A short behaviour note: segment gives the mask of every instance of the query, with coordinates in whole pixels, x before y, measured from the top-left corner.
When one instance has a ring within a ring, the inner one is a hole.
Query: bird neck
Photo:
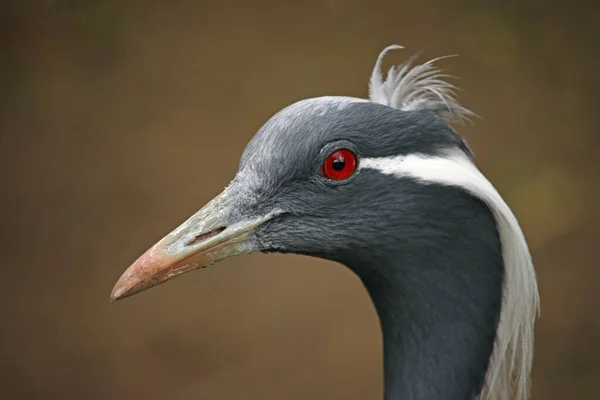
[[[419,242],[399,240],[395,248],[383,253],[386,257],[346,263],[359,275],[370,295],[379,316],[382,330],[384,353],[384,400],[460,400],[475,399],[481,392],[495,341],[501,306],[504,271],[499,240],[492,216],[480,218],[474,217],[470,224],[471,229],[455,231],[447,222],[439,230],[428,228],[428,233],[421,233]]]

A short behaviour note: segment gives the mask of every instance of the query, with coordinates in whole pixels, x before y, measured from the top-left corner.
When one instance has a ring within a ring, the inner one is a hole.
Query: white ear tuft
[[[433,65],[434,62],[450,56],[436,58],[420,65],[411,66],[417,56],[412,57],[397,67],[391,67],[385,80],[383,80],[381,65],[386,54],[390,51],[404,48],[398,45],[392,45],[385,48],[379,55],[370,79],[369,96],[371,101],[405,111],[427,110],[432,112],[447,122],[456,121],[462,122],[475,114],[460,105],[455,97],[456,87],[442,79],[450,76],[442,74],[440,70]]]

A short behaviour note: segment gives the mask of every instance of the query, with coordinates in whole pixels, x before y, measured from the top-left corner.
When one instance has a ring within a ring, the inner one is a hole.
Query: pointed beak
[[[258,250],[253,235],[255,229],[278,214],[273,212],[265,216],[242,220],[232,223],[232,215],[237,215],[231,206],[232,190],[228,188],[176,229],[162,239],[143,254],[124,272],[114,287],[110,297],[111,301],[125,298],[165,282],[186,272],[209,265],[226,258],[247,253]]]

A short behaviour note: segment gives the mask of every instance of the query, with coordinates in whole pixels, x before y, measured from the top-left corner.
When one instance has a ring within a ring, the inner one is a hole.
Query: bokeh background
[[[297,256],[253,255],[227,261],[119,303],[109,304],[108,295],[119,274],[142,252],[220,191],[232,179],[243,147],[265,120],[282,107],[301,98],[330,94],[366,97],[368,78],[379,51],[388,44],[401,43],[408,49],[391,55],[387,62],[398,62],[423,49],[422,60],[448,54],[460,54],[440,64],[460,79],[461,101],[483,118],[457,129],[467,137],[481,167],[512,206],[526,232],[538,270],[543,312],[537,325],[533,399],[556,400],[597,397],[600,392],[600,303],[598,154],[600,143],[598,114],[600,17],[594,1],[372,1],[368,0],[234,1],[3,0],[0,4],[0,169],[1,183],[0,266],[0,393],[4,399],[378,399],[381,395],[381,347],[377,317],[358,279],[340,265]]]

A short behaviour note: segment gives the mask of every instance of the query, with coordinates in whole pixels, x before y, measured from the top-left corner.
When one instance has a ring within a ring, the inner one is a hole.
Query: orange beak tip
[[[249,245],[249,237],[256,227],[267,221],[278,213],[273,212],[262,217],[245,220],[226,228],[228,221],[222,221],[223,215],[221,199],[227,197],[225,192],[217,197],[181,226],[166,236],[140,256],[122,275],[115,285],[110,295],[111,302],[128,297],[163,283],[192,270],[205,267],[226,258],[249,253],[255,249]],[[190,242],[190,238],[195,239]]]

